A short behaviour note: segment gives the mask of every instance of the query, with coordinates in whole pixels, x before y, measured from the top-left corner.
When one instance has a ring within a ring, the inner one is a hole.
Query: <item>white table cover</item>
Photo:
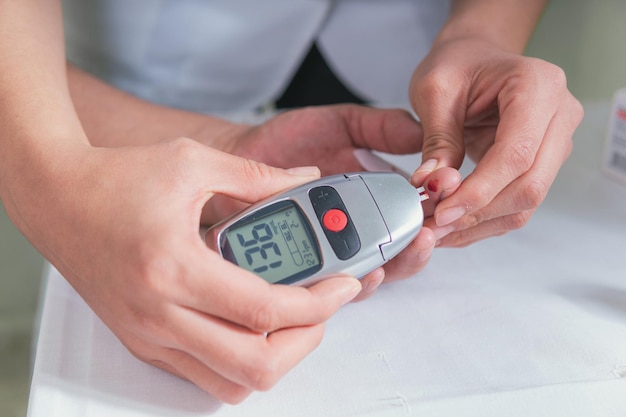
[[[250,416],[481,416],[553,416],[626,416],[626,188],[600,174],[600,163],[609,108],[608,103],[587,104],[585,119],[576,134],[574,152],[561,171],[546,201],[523,229],[460,249],[437,249],[428,267],[415,278],[381,287],[378,293],[367,301],[346,306],[329,321],[323,344],[268,392],[254,394],[237,407],[222,404],[189,383],[135,359],[54,269],[49,270],[44,294],[29,408],[29,417]]]

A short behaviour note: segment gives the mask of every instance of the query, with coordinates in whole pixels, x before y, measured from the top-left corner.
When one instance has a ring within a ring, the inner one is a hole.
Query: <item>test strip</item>
[[[354,156],[365,170],[373,172],[394,172],[404,177],[410,181],[411,175],[402,169],[392,164],[368,150],[361,148],[353,151]]]

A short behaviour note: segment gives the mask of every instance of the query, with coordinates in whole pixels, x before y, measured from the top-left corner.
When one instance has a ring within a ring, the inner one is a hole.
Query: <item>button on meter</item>
[[[342,211],[338,209],[329,209],[323,216],[323,224],[325,228],[332,232],[340,232],[345,228],[348,223],[348,219],[346,214]]]

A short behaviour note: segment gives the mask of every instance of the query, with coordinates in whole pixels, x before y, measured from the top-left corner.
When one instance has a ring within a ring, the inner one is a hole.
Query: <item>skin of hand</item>
[[[319,344],[323,334],[324,323],[340,306],[354,298],[362,290],[359,281],[350,277],[335,277],[309,288],[272,285],[223,259],[207,247],[199,233],[201,209],[217,193],[250,203],[277,192],[318,178],[319,170],[311,166],[286,171],[217,151],[189,139],[182,138],[160,144],[125,148],[84,148],[68,157],[54,181],[59,191],[32,190],[20,206],[21,227],[43,254],[54,264],[94,311],[136,357],[189,380],[221,400],[237,404],[254,390],[267,390]]]
[[[201,211],[217,193],[250,203],[280,191],[319,178],[319,168],[295,168],[288,172],[216,150],[191,139],[143,141],[112,147],[90,142],[66,84],[66,71],[59,48],[42,47],[54,36],[60,39],[61,30],[49,20],[61,14],[58,3],[39,7],[39,3],[13,2],[1,5],[10,9],[0,13],[0,32],[31,34],[28,24],[10,32],[12,22],[40,22],[37,43],[24,34],[19,52],[22,59],[0,59],[0,86],[5,93],[0,96],[0,124],[5,134],[0,136],[0,197],[11,220],[48,261],[52,263],[135,357],[185,378],[222,401],[237,404],[254,390],[267,390],[318,345],[323,335],[324,323],[339,307],[359,294],[362,285],[354,277],[335,277],[308,288],[272,285],[225,260],[208,248],[199,233]],[[31,18],[4,20],[18,9]],[[226,132],[236,127],[218,122],[215,132]],[[183,121],[180,111],[171,117]],[[122,129],[131,139],[133,130]],[[0,50],[6,46],[0,38]]]
[[[235,135],[223,143],[228,143],[228,152],[261,161],[270,165],[285,168],[292,166],[317,164],[324,175],[363,170],[352,152],[358,148],[364,148],[399,154],[412,153],[421,150],[421,129],[409,112],[397,109],[376,109],[353,105],[338,105],[296,109],[279,114],[260,125],[243,127],[239,130],[233,129],[228,132]],[[371,296],[383,281],[388,282],[407,278],[416,274],[428,264],[435,242],[435,236],[430,228],[424,226],[414,241],[391,261],[361,278],[363,290],[353,301],[361,301]],[[438,192],[429,191],[430,199],[424,207],[426,217],[431,216],[437,202],[451,194],[460,185],[460,176],[457,170],[448,168],[431,175],[431,181],[441,183]],[[237,209],[241,209],[242,205],[233,205],[232,199],[216,198],[213,203],[206,207],[203,218],[209,224],[230,214]]]
[[[408,112],[396,109],[375,109],[353,105],[322,106],[293,110],[281,113],[258,126],[238,124],[196,113],[182,111],[152,104],[117,90],[70,65],[67,70],[73,101],[91,144],[102,147],[113,147],[164,142],[176,134],[183,134],[211,147],[281,168],[311,165],[318,165],[323,175],[363,170],[353,154],[355,148],[366,148],[400,154],[417,152],[421,149],[422,128]],[[424,227],[414,242],[392,261],[362,278],[363,291],[355,300],[362,300],[373,294],[383,280],[390,281],[411,276],[427,266],[436,239],[429,227]],[[204,224],[210,225],[244,207],[243,203],[220,195],[213,198],[205,208],[202,218]],[[452,168],[437,173],[433,180],[443,177],[438,192],[432,192],[425,211],[427,216],[431,216],[435,203],[455,189],[461,178]],[[114,111],[116,118],[108,117]],[[91,100],[96,95],[100,100]]]
[[[561,69],[547,62],[508,51],[498,45],[476,36],[456,36],[438,42],[414,73],[410,90],[412,103],[424,130],[423,162],[411,179],[413,184],[429,186],[430,175],[443,167],[459,168],[466,154],[478,165],[454,193],[437,205],[433,216],[426,223],[434,232],[439,246],[464,246],[482,239],[522,227],[545,197],[559,169],[571,152],[573,133],[583,117],[582,107],[567,89],[565,74]]]

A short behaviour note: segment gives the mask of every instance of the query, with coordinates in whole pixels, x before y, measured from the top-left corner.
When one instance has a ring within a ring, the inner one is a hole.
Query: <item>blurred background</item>
[[[601,0],[590,2],[583,0],[553,0],[548,7],[527,49],[527,55],[543,58],[562,67],[567,74],[570,91],[584,103],[610,101],[615,90],[626,86],[626,24],[626,2],[622,0]],[[30,377],[33,331],[36,320],[43,259],[12,225],[3,209],[0,205],[0,416],[13,417],[26,415]],[[598,140],[598,146],[602,146],[604,138],[592,138]]]

